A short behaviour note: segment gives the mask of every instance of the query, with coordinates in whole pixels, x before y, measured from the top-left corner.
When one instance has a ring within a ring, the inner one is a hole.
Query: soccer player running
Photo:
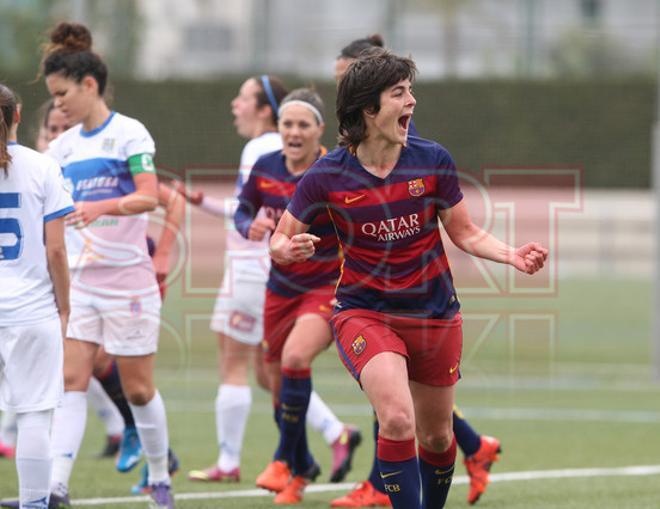
[[[19,119],[16,97],[8,87],[0,84],[0,238],[0,278],[4,286],[0,299],[0,408],[6,412],[14,412],[17,416],[16,466],[19,480],[19,506],[40,509],[49,508],[50,478],[52,462],[50,455],[50,430],[54,410],[61,400],[63,389],[63,338],[69,316],[69,275],[64,237],[64,216],[74,211],[72,198],[65,189],[60,169],[53,160],[16,143],[16,129]]]
[[[452,480],[456,451],[452,428],[454,385],[458,381],[462,338],[459,305],[438,227],[439,218],[453,243],[469,254],[513,266],[530,275],[542,268],[548,251],[535,242],[514,249],[479,228],[471,221],[459,186],[454,163],[446,150],[436,143],[407,135],[416,102],[411,91],[417,68],[411,59],[396,56],[382,49],[373,49],[359,58],[347,71],[338,88],[337,111],[341,147],[319,160],[301,181],[270,242],[272,258],[280,264],[300,262],[314,255],[318,237],[306,232],[323,205],[329,208],[345,258],[332,323],[340,357],[349,371],[358,380],[376,412],[380,426],[377,449],[380,474],[394,509],[436,509],[444,506]]]
[[[458,408],[454,405],[453,416],[453,429],[457,444],[464,456],[464,464],[469,477],[470,483],[467,499],[470,504],[476,503],[485,491],[489,481],[489,472],[493,462],[498,461],[501,450],[499,439],[493,437],[479,434],[464,417]],[[384,484],[380,477],[377,456],[377,446],[374,450],[371,469],[368,479],[358,484],[353,490],[331,502],[331,507],[353,507],[390,506],[389,498],[385,492]],[[352,62],[364,51],[375,47],[384,48],[384,38],[379,34],[373,34],[364,38],[356,39],[343,48],[335,61],[335,78],[338,84]],[[419,136],[412,118],[408,128],[408,136]],[[373,440],[377,442],[379,424],[374,414],[373,431]]]
[[[237,231],[228,230],[223,281],[216,301],[211,329],[218,333],[220,375],[222,379],[215,402],[216,424],[219,453],[216,463],[206,469],[190,471],[189,480],[208,482],[239,481],[241,451],[252,399],[248,376],[249,363],[253,360],[258,382],[263,388],[270,390],[259,345],[263,338],[264,304],[269,263],[266,237],[260,241],[243,239]],[[273,76],[263,75],[249,78],[241,86],[238,94],[231,103],[234,124],[240,137],[249,139],[242,152],[235,192],[237,198],[248,179],[253,166],[259,157],[282,148],[282,137],[277,131],[279,104],[287,93],[282,81]],[[339,420],[313,390],[306,421],[321,433],[332,449],[333,463],[330,481],[340,482],[350,469],[353,452],[362,439],[359,431]],[[193,204],[218,217],[231,218],[234,211],[227,203],[205,195],[200,191],[189,191],[180,183],[176,188]]]
[[[64,349],[65,393],[62,406],[56,410],[53,428],[53,474],[51,484],[51,496],[63,507],[69,507],[68,487],[71,471],[84,434],[87,406],[86,391],[94,366],[94,360],[100,345],[117,360],[122,385],[129,402],[149,468],[152,505],[161,508],[174,508],[168,471],[168,434],[165,407],[152,379],[158,340],[161,301],[153,266],[147,253],[146,237],[147,215],[158,204],[158,183],[153,162],[155,150],[153,139],[140,122],[110,110],[103,97],[107,81],[108,70],[99,56],[91,50],[92,36],[87,28],[79,24],[61,23],[52,31],[42,64],[47,87],[56,105],[74,126],[51,143],[48,153],[61,164],[65,179],[72,188],[77,210],[67,218],[67,243],[72,280],[72,311]]]
[[[320,470],[309,451],[306,434],[306,416],[312,391],[311,364],[314,358],[327,347],[332,338],[329,323],[335,286],[339,271],[339,261],[336,240],[329,216],[321,214],[311,226],[312,230],[323,239],[316,255],[309,263],[286,265],[272,264],[267,284],[264,318],[264,356],[267,363],[276,421],[280,432],[280,440],[272,462],[257,478],[257,486],[276,492],[275,504],[300,503],[306,485],[317,477]],[[319,142],[324,130],[323,104],[318,94],[309,89],[298,89],[286,96],[280,105],[279,128],[283,143],[283,149],[264,156],[257,161],[239,197],[239,206],[235,215],[236,228],[246,238],[258,241],[263,240],[274,229],[279,218],[286,208],[299,180],[324,151]]]

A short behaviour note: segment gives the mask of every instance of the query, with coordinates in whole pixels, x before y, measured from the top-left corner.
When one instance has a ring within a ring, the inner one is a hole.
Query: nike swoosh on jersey
[[[388,478],[402,473],[402,470],[398,471],[397,471],[385,474],[381,473],[380,474],[381,479],[386,479]]]
[[[354,197],[350,197],[346,196],[344,199],[344,203],[348,205],[358,201],[364,198],[367,195],[362,194]]]

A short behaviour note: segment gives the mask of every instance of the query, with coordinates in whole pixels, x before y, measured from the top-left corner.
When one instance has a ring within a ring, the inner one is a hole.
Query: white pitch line
[[[635,466],[612,468],[592,468],[512,472],[491,474],[490,479],[492,483],[501,482],[524,481],[551,479],[599,477],[619,477],[660,475],[660,465],[650,465],[648,466]],[[238,498],[273,496],[272,493],[259,489],[188,493],[177,493],[175,497],[177,501],[188,500]],[[149,501],[148,497],[143,496],[127,497],[79,499],[71,501],[73,506],[93,506],[107,504],[124,504]],[[354,483],[339,483],[337,484],[329,484],[311,485],[306,489],[306,493],[315,493],[345,491],[355,487]],[[467,476],[456,476],[453,481],[453,485],[460,485],[469,483]]]

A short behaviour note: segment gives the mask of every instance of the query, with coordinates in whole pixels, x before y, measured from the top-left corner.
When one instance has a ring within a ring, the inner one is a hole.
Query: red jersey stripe
[[[377,188],[368,188],[346,191],[332,191],[328,192],[328,202],[343,208],[347,208],[384,205],[394,202],[406,200],[416,197],[428,195],[433,197],[437,183],[437,176],[433,175],[428,175],[418,178],[410,179],[410,180],[381,186]]]
[[[382,276],[374,276],[351,270],[345,264],[342,266],[341,279],[341,286],[354,285],[386,292],[411,288],[418,287],[443,274],[449,270],[448,261],[445,254],[435,259],[419,270],[405,276],[399,277],[392,277],[386,278]]]

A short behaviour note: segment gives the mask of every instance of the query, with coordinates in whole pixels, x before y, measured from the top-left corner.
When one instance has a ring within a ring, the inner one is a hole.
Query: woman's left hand
[[[548,255],[548,250],[535,241],[524,245],[514,250],[509,264],[513,265],[517,269],[530,275],[535,273],[543,267]]]

